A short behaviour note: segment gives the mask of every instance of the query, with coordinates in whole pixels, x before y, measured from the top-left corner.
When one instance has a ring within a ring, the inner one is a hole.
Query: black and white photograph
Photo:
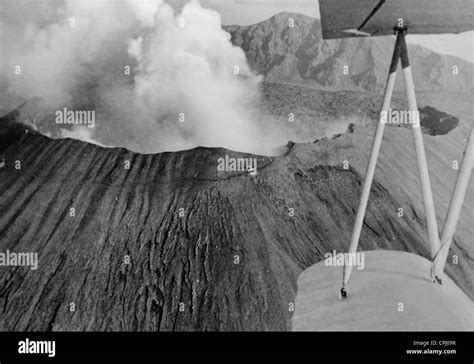
[[[474,297],[474,1],[465,0],[0,0],[0,363],[33,362],[69,362],[83,354],[91,360],[102,352],[118,357],[132,352],[138,363],[145,360],[144,352],[187,351],[308,351],[350,358],[349,352],[409,361],[473,362]]]

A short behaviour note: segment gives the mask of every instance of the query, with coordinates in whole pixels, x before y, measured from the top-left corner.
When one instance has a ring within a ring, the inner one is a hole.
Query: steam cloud
[[[6,0],[0,20],[0,30],[3,44],[1,57],[3,68],[0,78],[0,91],[10,99],[26,100],[40,96],[51,114],[38,127],[43,133],[92,141],[96,144],[122,146],[138,152],[153,153],[168,150],[178,150],[201,146],[224,147],[241,151],[266,152],[258,124],[259,77],[250,71],[243,50],[232,45],[229,34],[222,30],[220,15],[213,10],[205,9],[195,0],[184,5],[179,13],[162,0],[124,0],[120,1],[100,0],[91,1],[67,0],[34,1],[30,0]],[[96,127],[93,132],[76,127],[65,130],[54,124],[54,111],[64,107],[96,111]],[[16,66],[21,66],[21,74],[15,74]]]

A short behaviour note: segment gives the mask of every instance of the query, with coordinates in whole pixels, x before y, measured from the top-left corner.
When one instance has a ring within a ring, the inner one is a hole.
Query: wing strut
[[[394,87],[399,61],[401,61],[410,114],[412,115],[411,122],[416,155],[427,223],[428,233],[428,238],[431,250],[431,257],[434,258],[438,253],[441,244],[439,236],[436,217],[433,197],[431,187],[428,168],[422,135],[411,69],[409,62],[405,36],[407,32],[407,27],[397,28],[393,29],[397,37],[396,41],[385,92],[382,110],[374,138],[368,166],[366,172],[363,187],[349,248],[349,253],[356,253],[362,228],[378,157],[383,137],[384,128],[386,123]],[[340,294],[340,298],[345,298],[347,294],[345,287],[349,280],[352,270],[352,265],[344,266],[342,286]]]
[[[361,30],[367,23],[376,13],[384,4],[387,1],[385,0],[380,0],[379,2],[371,12],[368,16],[363,22],[357,29],[357,31],[361,31]]]

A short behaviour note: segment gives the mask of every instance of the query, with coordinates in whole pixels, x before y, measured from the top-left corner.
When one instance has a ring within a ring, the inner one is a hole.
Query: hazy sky
[[[305,14],[314,17],[320,18],[318,0],[201,0],[202,6],[213,8],[221,14],[224,24],[228,25],[233,24],[245,25],[252,24],[265,20],[277,13],[285,11],[295,12]],[[452,54],[474,62],[474,32],[468,32],[463,34],[455,35],[450,34],[433,36],[431,35],[409,36],[408,42],[420,44],[439,53]]]

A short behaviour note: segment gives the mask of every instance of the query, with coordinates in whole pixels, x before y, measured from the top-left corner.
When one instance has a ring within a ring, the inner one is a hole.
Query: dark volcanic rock
[[[458,118],[443,112],[439,111],[432,107],[427,106],[421,109],[420,108],[421,120],[421,126],[424,132],[431,135],[443,135],[454,129],[460,123]]]
[[[39,252],[39,270],[31,270],[27,267],[0,267],[0,295],[1,329],[9,330],[288,330],[292,313],[290,306],[296,295],[296,280],[302,270],[322,259],[325,253],[334,250],[345,251],[348,246],[361,186],[360,167],[344,169],[341,162],[330,162],[339,153],[360,154],[359,146],[348,143],[346,136],[299,148],[295,144],[283,158],[258,157],[258,175],[221,173],[217,171],[217,159],[227,154],[238,157],[244,155],[221,149],[199,148],[183,152],[148,155],[135,154],[124,149],[108,149],[69,139],[52,140],[15,123],[15,112],[0,119],[0,159],[6,163],[0,170],[0,252]],[[393,249],[428,254],[422,217],[403,192],[390,191],[375,181],[361,238],[361,249]],[[448,266],[448,272],[466,292],[470,286],[468,265]],[[399,206],[406,211],[404,219],[396,217]],[[461,256],[465,255],[456,244],[452,249]],[[21,169],[15,169],[15,161],[20,161]]]

